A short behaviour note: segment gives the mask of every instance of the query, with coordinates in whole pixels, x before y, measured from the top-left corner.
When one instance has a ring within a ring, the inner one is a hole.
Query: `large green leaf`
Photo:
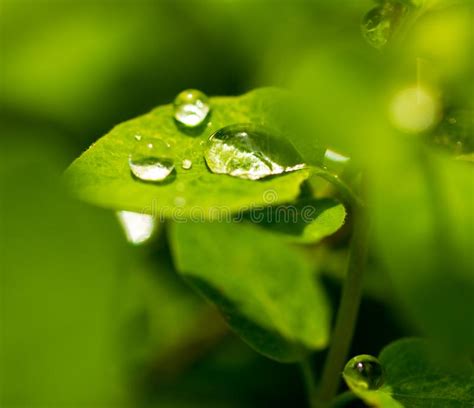
[[[379,360],[385,370],[384,383],[378,390],[363,390],[353,387],[355,393],[371,406],[385,408],[471,408],[474,403],[474,378],[472,366],[463,367],[454,372],[437,363],[431,359],[428,353],[428,343],[419,339],[403,339],[395,342],[386,347],[379,356]]]
[[[265,355],[280,361],[291,361],[299,359],[304,354],[306,349],[321,349],[328,343],[329,311],[323,291],[314,280],[311,266],[302,254],[284,244],[279,238],[250,224],[212,223],[174,223],[171,227],[170,237],[177,268],[201,293],[220,308],[232,328],[255,349]]]
[[[283,126],[274,125],[275,111],[270,107],[275,99],[283,99],[285,94],[281,91],[272,89],[260,89],[239,97],[221,97],[211,98],[212,110],[210,121],[198,135],[191,135],[182,131],[173,120],[172,105],[162,106],[145,115],[119,125],[94,145],[72,164],[68,172],[69,180],[77,194],[85,200],[100,206],[117,209],[151,213],[165,217],[189,215],[193,210],[195,215],[210,217],[210,213],[220,209],[224,211],[233,212],[265,203],[265,193],[271,189],[276,196],[276,202],[289,202],[298,196],[300,183],[308,177],[308,170],[303,170],[257,182],[239,179],[211,173],[203,160],[203,144],[214,131],[230,124],[248,122],[274,127],[279,132],[289,134]],[[135,134],[147,138],[159,138],[171,145],[176,165],[176,178],[170,182],[156,185],[139,182],[132,177],[128,164],[128,157],[136,143]],[[191,159],[194,166],[189,170],[183,170],[180,165],[183,159]],[[312,150],[316,161],[321,155],[321,151]],[[300,141],[295,144],[304,151],[304,144]]]

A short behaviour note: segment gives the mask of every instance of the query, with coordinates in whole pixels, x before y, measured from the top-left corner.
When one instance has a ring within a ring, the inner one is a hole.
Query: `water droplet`
[[[137,133],[134,137],[136,141],[141,141],[142,137],[142,136],[138,134]]]
[[[184,197],[178,196],[179,197],[175,197],[174,202],[175,205],[179,207],[181,207],[185,205],[186,203],[186,199]]]
[[[182,168],[186,170],[187,170],[191,169],[192,165],[192,161],[188,159],[184,159],[182,162]]]
[[[137,144],[133,151],[129,156],[129,166],[133,175],[142,181],[157,182],[165,180],[174,170],[174,163],[172,158],[170,146],[163,141],[158,139],[149,140],[145,139],[141,139]]]
[[[361,26],[363,36],[371,46],[378,49],[382,49],[386,45],[393,33],[405,9],[404,5],[388,0],[380,5],[370,10],[364,17]]]
[[[144,243],[152,236],[156,228],[156,221],[151,215],[145,214],[126,211],[118,211],[116,214],[122,227],[123,227],[128,242],[137,245]]]
[[[381,387],[384,381],[384,373],[383,368],[377,358],[369,355],[360,355],[351,359],[346,365],[343,372],[343,377],[350,387],[366,390],[375,390]]]
[[[339,173],[344,171],[350,161],[350,157],[344,155],[336,151],[330,149],[326,149],[323,162],[323,167],[328,170],[329,170],[335,174]]]
[[[349,157],[342,155],[342,154],[330,149],[327,149],[325,153],[324,160],[330,162],[338,163],[343,164],[347,163],[350,159]]]
[[[439,120],[441,107],[438,99],[431,91],[419,86],[415,86],[403,90],[394,97],[391,107],[391,119],[394,125],[401,130],[410,133],[418,133],[423,132],[433,127]]]
[[[188,89],[178,94],[174,101],[174,116],[177,122],[182,125],[189,128],[194,128],[199,126],[204,123],[210,112],[210,106],[208,97],[201,91],[193,89]]]
[[[274,136],[268,129],[250,124],[237,124],[222,128],[209,137],[204,154],[206,162],[212,173],[225,174],[245,179],[256,180],[269,176],[302,169],[305,165],[301,157],[292,144],[282,138]]]

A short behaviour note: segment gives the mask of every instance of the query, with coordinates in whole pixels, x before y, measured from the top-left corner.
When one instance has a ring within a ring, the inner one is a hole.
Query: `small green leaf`
[[[471,365],[459,372],[453,373],[431,359],[428,353],[428,342],[418,339],[404,339],[395,342],[386,347],[380,354],[379,359],[384,369],[384,383],[378,390],[365,390],[352,386],[352,391],[371,406],[383,408],[471,408],[474,403],[474,377]]]
[[[187,280],[222,311],[230,326],[247,342],[260,353],[279,361],[292,361],[300,359],[308,349],[322,349],[328,344],[329,310],[323,290],[314,280],[311,266],[304,256],[284,243],[277,237],[252,225],[247,224],[213,223],[172,223],[171,228],[170,239],[177,268]]]
[[[334,199],[329,198],[317,199],[311,198],[309,199],[303,199],[294,204],[288,204],[262,208],[252,210],[248,216],[250,220],[269,230],[282,235],[289,241],[300,243],[314,243],[336,232],[344,223],[346,212],[344,207],[341,203]]]
[[[208,126],[204,126],[199,135],[192,135],[177,126],[173,118],[173,105],[161,106],[147,114],[119,125],[98,141],[70,166],[67,173],[69,181],[74,191],[84,200],[103,207],[149,213],[164,217],[172,217],[178,210],[180,216],[188,216],[198,208],[203,218],[210,218],[212,213],[216,208],[234,212],[251,208],[256,205],[265,204],[265,192],[270,189],[276,193],[276,202],[290,202],[298,196],[300,183],[309,176],[308,170],[302,170],[258,182],[238,179],[224,175],[213,174],[207,167],[203,158],[204,144],[212,133],[221,128],[228,125],[247,122],[271,127],[287,136],[291,134],[273,120],[275,113],[271,107],[275,100],[283,101],[285,93],[274,89],[262,89],[251,92],[240,97],[216,97],[210,99],[212,111]],[[136,135],[152,140],[159,139],[170,145],[173,152],[176,174],[169,182],[158,184],[143,183],[134,179],[131,174],[128,163],[128,157],[136,144]],[[188,170],[182,169],[181,164],[185,159],[192,161],[192,168]],[[314,152],[315,157],[322,157],[322,151]]]

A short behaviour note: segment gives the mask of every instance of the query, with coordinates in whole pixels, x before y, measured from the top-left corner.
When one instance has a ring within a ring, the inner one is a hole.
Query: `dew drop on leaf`
[[[133,151],[129,156],[129,160],[128,161],[131,172],[138,180],[149,182],[159,182],[165,180],[174,171],[174,163],[169,145],[163,141],[158,139],[141,139],[137,142]]]
[[[345,164],[350,161],[350,157],[344,155],[336,151],[330,149],[326,149],[324,157],[324,162],[325,164],[330,163]]]
[[[244,179],[256,180],[269,176],[302,169],[305,165],[301,157],[292,144],[282,138],[275,136],[266,128],[250,124],[236,124],[222,128],[210,136],[204,151],[204,157],[209,168],[213,173],[225,174]]]
[[[187,170],[191,169],[192,165],[192,161],[188,159],[184,159],[182,162],[182,168],[186,170]]]
[[[394,1],[389,0],[370,10],[364,17],[361,25],[362,33],[364,37],[370,45],[377,49],[381,49],[386,46],[395,29],[398,24],[400,16],[404,13],[404,6]]]
[[[128,242],[134,245],[139,245],[144,243],[150,239],[156,227],[156,222],[152,215],[125,211],[118,211],[116,214],[123,229]]]
[[[193,89],[187,89],[178,94],[175,99],[173,104],[174,110],[174,118],[179,124],[187,128],[194,128],[199,126],[204,123],[210,112],[210,106],[208,97],[201,91]]]
[[[184,197],[178,196],[174,198],[174,204],[179,207],[183,207],[186,203],[186,199]]]
[[[381,387],[384,381],[384,375],[383,368],[377,358],[369,355],[360,355],[351,359],[346,365],[343,372],[343,376],[348,385],[352,388],[364,390],[375,390]]]

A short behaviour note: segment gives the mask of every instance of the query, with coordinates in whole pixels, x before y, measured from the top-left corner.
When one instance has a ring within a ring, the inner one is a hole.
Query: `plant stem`
[[[331,408],[346,407],[350,403],[357,400],[358,398],[351,392],[353,391],[347,391],[340,394],[333,400],[331,404]]]
[[[352,190],[349,186],[336,175],[324,169],[316,167],[313,167],[313,174],[322,178],[331,183],[337,190],[341,196],[343,200],[349,204],[354,207],[361,207],[365,205],[360,198]]]
[[[309,404],[310,408],[317,408],[316,401],[316,389],[315,387],[316,383],[312,368],[308,357],[300,362],[300,366],[302,373],[304,382],[308,397]]]
[[[363,206],[357,205],[353,208],[354,226],[350,247],[350,252],[346,276],[335,325],[332,336],[332,342],[325,363],[321,382],[318,395],[318,407],[322,407],[327,406],[337,393],[344,364],[347,358],[355,327],[362,293],[363,275],[367,258],[369,229],[367,211]]]

